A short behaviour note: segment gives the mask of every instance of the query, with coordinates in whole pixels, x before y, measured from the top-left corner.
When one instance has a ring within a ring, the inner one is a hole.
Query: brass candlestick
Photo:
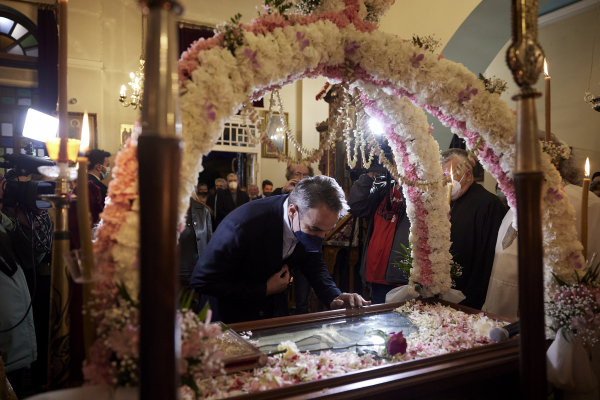
[[[72,169],[68,168],[66,163],[61,162],[55,167],[39,167],[40,172],[47,176],[54,178],[56,185],[54,194],[41,196],[42,199],[51,203],[55,211],[55,219],[52,252],[51,277],[50,314],[48,357],[48,388],[57,389],[65,387],[69,379],[70,359],[70,320],[69,315],[70,293],[70,286],[64,256],[69,253],[70,243],[68,224],[68,211],[70,204],[74,199],[69,193],[68,182],[74,178]]]
[[[540,95],[533,87],[543,69],[544,53],[538,41],[537,31],[538,5],[537,0],[512,0],[512,43],[507,52],[506,60],[521,91],[514,99],[517,100],[517,159],[514,181],[517,197],[518,235],[520,335],[520,367],[521,397],[525,399],[545,399],[547,395],[544,320],[543,275],[542,220],[541,214],[543,175],[541,164],[535,101]]]

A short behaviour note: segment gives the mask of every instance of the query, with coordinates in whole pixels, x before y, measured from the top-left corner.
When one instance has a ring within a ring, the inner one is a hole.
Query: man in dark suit
[[[343,191],[333,179],[325,176],[318,176],[300,181],[291,195],[273,196],[241,206],[232,212],[224,219],[197,263],[190,284],[211,303],[217,306],[222,322],[231,323],[286,316],[289,315],[285,291],[289,283],[290,269],[301,270],[322,302],[333,309],[371,304],[357,294],[341,294],[329,274],[323,260],[322,243],[325,236],[348,210]]]
[[[217,225],[231,212],[238,207],[248,203],[250,200],[248,193],[241,190],[238,186],[238,176],[234,173],[230,173],[227,177],[227,183],[228,189],[217,189],[215,209],[216,213],[216,223]]]
[[[89,162],[88,169],[88,180],[90,180],[100,189],[102,210],[105,205],[105,200],[107,193],[107,186],[102,181],[108,179],[110,172],[109,161],[110,153],[99,149],[93,149],[88,152],[88,158]]]

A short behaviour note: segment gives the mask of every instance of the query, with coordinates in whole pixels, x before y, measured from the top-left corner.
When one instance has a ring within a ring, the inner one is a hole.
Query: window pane
[[[24,55],[23,49],[18,45],[16,45],[11,49],[7,51],[8,54],[23,55]]]
[[[12,137],[13,135],[13,124],[11,123],[2,123],[1,126],[1,135],[4,136]]]
[[[15,42],[13,39],[7,36],[0,36],[0,49],[4,49],[8,47]]]
[[[38,49],[36,46],[35,48],[27,49],[25,51],[26,55],[32,57],[38,57]]]
[[[31,97],[32,93],[32,90],[30,89],[23,89],[19,88],[17,91],[17,95],[20,97]]]
[[[13,154],[13,148],[7,148],[6,150],[6,154]]]
[[[13,138],[1,138],[1,144],[2,146],[11,147],[14,145]]]
[[[43,149],[38,149],[37,152],[38,157],[42,157],[45,156],[45,150]]]
[[[21,148],[21,154],[26,154],[26,153],[25,149]]]
[[[16,99],[13,97],[2,97],[1,102],[1,104],[14,105],[16,104]]]
[[[23,36],[28,33],[28,30],[20,24],[17,24],[14,30],[13,31],[11,36],[16,40],[20,39]]]
[[[30,34],[28,36],[24,38],[21,42],[21,46],[24,47],[29,47],[37,45],[38,43],[34,36]]]
[[[0,123],[3,122],[11,122],[13,121],[13,117],[12,114],[8,113],[0,113]]]
[[[31,106],[32,104],[32,100],[29,98],[19,98],[18,101],[18,105],[27,106]]]
[[[9,19],[4,17],[0,17],[0,32],[7,34],[11,31],[10,30],[14,24],[14,22],[13,21]]]

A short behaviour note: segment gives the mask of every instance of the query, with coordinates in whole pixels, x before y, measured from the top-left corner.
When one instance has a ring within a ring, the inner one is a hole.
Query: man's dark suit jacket
[[[92,174],[88,174],[88,180],[92,180],[95,185],[100,189],[102,210],[105,206],[105,199],[107,195],[107,186],[103,183],[101,182],[99,178]]]
[[[280,271],[283,265],[287,264],[290,269],[300,269],[315,291],[320,300],[327,306],[341,293],[330,276],[324,262],[322,253],[307,253],[302,243],[297,244],[292,255],[282,261],[284,222],[283,217],[284,213],[283,205],[288,195],[256,200],[237,208],[224,219],[198,261],[191,278],[191,286],[217,306],[222,322],[231,323],[285,316],[289,315],[286,291],[266,297],[267,281],[271,276]]]
[[[215,208],[216,214],[216,225],[220,224],[223,219],[230,213],[238,207],[239,207],[251,201],[250,200],[249,195],[238,188],[236,192],[237,194],[237,207],[235,203],[234,203],[232,194],[229,189],[217,189],[216,196]]]

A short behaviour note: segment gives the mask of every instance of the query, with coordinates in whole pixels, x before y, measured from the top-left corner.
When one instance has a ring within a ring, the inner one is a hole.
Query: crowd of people
[[[290,315],[287,292],[292,280],[295,286],[295,314],[307,314],[311,287],[322,304],[331,309],[384,303],[390,290],[408,284],[408,275],[395,265],[402,249],[408,247],[411,230],[403,188],[375,161],[354,183],[347,197],[335,179],[315,174],[311,165],[289,165],[285,171],[286,184],[275,189],[272,181],[264,180],[261,185],[241,186],[237,174],[231,173],[212,182],[200,182],[192,195],[184,229],[180,233],[180,282],[182,290],[197,296],[193,307],[200,309],[207,301],[213,311],[213,319],[231,323]],[[517,231],[512,226],[514,215],[501,197],[488,191],[474,179],[475,160],[466,150],[450,149],[441,153],[440,162],[447,183],[452,183],[449,219],[451,223],[451,251],[454,262],[462,265],[462,274],[455,279],[455,288],[466,297],[461,304],[512,319],[518,319]],[[0,304],[11,304],[10,310],[0,310],[0,350],[6,371],[18,395],[22,392],[25,368],[39,366],[40,372],[46,369],[48,315],[38,314],[49,297],[49,263],[42,261],[50,249],[38,242],[33,262],[19,251],[22,238],[33,237],[30,231],[42,228],[21,217],[18,211],[0,203]],[[367,229],[363,238],[360,271],[366,294],[342,293],[336,285],[324,263],[322,249],[324,238],[347,212],[366,221]],[[100,221],[108,189],[105,183],[110,173],[110,153],[93,149],[88,155],[88,189],[92,224]],[[588,215],[589,236],[587,260],[600,251],[600,190],[600,172],[595,172],[591,180]],[[576,228],[580,229],[582,171],[574,167],[572,158],[557,163],[565,192],[576,211]],[[70,212],[71,248],[79,248],[76,213]],[[7,180],[0,175],[0,200],[4,194]],[[43,237],[51,237],[52,225],[45,228]],[[41,209],[34,214],[40,218],[48,213]],[[36,378],[43,382],[45,373]],[[76,290],[72,302],[77,302]]]

